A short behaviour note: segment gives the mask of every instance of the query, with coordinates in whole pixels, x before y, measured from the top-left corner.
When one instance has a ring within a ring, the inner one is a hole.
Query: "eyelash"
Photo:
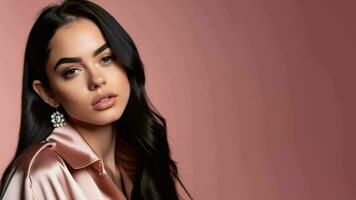
[[[110,58],[110,62],[109,60],[110,63],[113,59],[113,56],[111,55],[107,56],[105,56],[100,60],[102,61],[107,58]],[[105,64],[109,63],[107,62],[103,63]]]
[[[111,60],[107,61],[104,61],[103,65],[107,65],[111,63],[114,57],[111,55],[107,56],[105,56],[101,59],[100,63],[101,62],[106,59],[108,58]],[[68,73],[68,72],[72,71],[73,72],[73,70],[76,71],[74,70],[78,70],[80,69],[74,67],[72,68],[67,69],[69,70],[64,71],[62,76],[66,79],[68,79],[72,77],[68,77]],[[70,73],[69,74],[70,75],[74,73]]]

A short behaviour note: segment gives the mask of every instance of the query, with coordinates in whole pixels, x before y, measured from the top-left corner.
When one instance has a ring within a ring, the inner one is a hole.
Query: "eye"
[[[100,62],[104,64],[107,64],[111,62],[113,58],[113,56],[111,55],[107,56],[106,56],[102,58]]]
[[[78,70],[80,69],[77,68],[71,68],[67,70],[63,73],[63,77],[67,79],[68,78],[72,77],[74,73]]]

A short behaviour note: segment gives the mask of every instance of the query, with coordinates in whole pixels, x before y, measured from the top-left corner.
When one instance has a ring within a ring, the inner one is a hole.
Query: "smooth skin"
[[[113,182],[121,189],[119,173],[115,163],[115,139],[116,135],[113,129],[112,123],[120,118],[127,104],[130,93],[130,87],[128,79],[124,69],[118,64],[112,56],[110,47],[106,48],[98,54],[94,56],[94,52],[102,46],[107,43],[100,30],[92,21],[84,18],[80,18],[72,22],[57,30],[49,44],[50,53],[48,61],[45,68],[49,82],[51,91],[46,91],[39,80],[33,81],[33,88],[38,95],[48,104],[53,107],[63,106],[69,117],[68,121],[73,125],[96,153],[103,161],[105,169]],[[108,91],[118,94],[115,105],[109,109],[100,111],[93,109],[90,103],[96,95]],[[61,64],[55,69],[56,64],[62,57],[80,57],[81,61]]]

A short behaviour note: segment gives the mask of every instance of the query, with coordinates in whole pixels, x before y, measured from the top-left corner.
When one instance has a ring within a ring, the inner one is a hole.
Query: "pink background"
[[[142,1],[124,0],[100,0],[96,2],[111,12],[130,34],[136,43],[146,67],[147,89],[152,101],[166,118],[168,123],[169,139],[174,157],[177,161],[183,180],[196,199],[213,200],[221,199],[268,200],[284,199],[293,200],[333,200],[338,199],[347,200],[356,198],[356,164],[354,156],[356,133],[356,100],[355,89],[356,61],[355,56],[356,48],[355,1],[321,0],[184,0],[174,1],[158,0]],[[52,1],[34,0],[2,0],[0,10],[0,34],[1,38],[0,61],[0,108],[1,112],[0,119],[0,165],[1,173],[15,151],[19,125],[23,52],[28,33],[40,8]]]

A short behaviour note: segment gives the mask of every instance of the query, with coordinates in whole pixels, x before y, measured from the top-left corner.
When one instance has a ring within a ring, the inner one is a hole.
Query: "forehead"
[[[52,64],[62,57],[81,57],[87,55],[91,55],[99,47],[105,43],[105,40],[100,30],[96,25],[96,24],[89,20],[84,18],[81,18],[70,23],[58,29],[51,39],[49,43],[50,55],[49,60],[49,64]]]

